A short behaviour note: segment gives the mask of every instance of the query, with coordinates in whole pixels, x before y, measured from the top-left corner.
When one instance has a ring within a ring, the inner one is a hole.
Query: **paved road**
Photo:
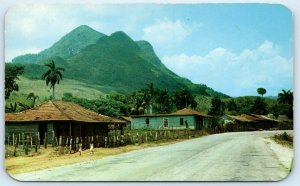
[[[81,181],[158,181],[219,181],[228,180],[226,181],[253,180],[280,180],[288,175],[288,170],[264,140],[264,137],[275,134],[274,130],[254,132],[228,133],[212,135],[165,146],[155,147],[134,151],[84,163],[76,164],[48,169],[36,172],[14,175],[16,179],[23,180],[60,181],[64,180]]]

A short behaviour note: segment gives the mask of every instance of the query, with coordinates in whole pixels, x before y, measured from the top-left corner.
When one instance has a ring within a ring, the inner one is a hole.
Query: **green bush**
[[[293,123],[287,122],[281,122],[279,123],[278,124],[278,129],[281,130],[293,130]]]
[[[274,137],[275,139],[284,141],[293,142],[293,136],[290,135],[285,132],[284,132],[281,134],[274,135]]]

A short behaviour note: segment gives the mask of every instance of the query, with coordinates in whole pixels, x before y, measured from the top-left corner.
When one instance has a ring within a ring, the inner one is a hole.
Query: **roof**
[[[242,116],[237,116],[227,115],[230,117],[236,120],[243,122],[256,122],[250,119],[248,119]]]
[[[253,122],[268,121],[276,121],[277,123],[277,120],[275,120],[263,115],[249,114],[251,115],[247,114],[243,114],[238,116],[227,115],[230,117],[236,120],[243,122]]]
[[[129,116],[123,116],[122,119],[128,122],[131,122],[132,118]]]
[[[77,104],[71,102],[59,101],[50,101],[40,105],[31,109],[18,113],[5,113],[5,122],[14,122],[37,121],[73,121],[83,122],[106,123],[125,123],[125,121],[116,119],[111,117],[99,114],[89,110]]]
[[[290,119],[285,115],[279,115],[277,119],[281,122],[292,122],[294,121]]]
[[[138,115],[134,115],[130,116],[133,118],[144,117],[151,117],[168,116],[180,116],[191,115],[195,115],[205,117],[212,117],[208,115],[203,113],[198,112],[192,109],[185,108],[180,110],[179,110],[175,112],[168,114],[154,114]]]
[[[173,113],[170,114],[173,115],[197,115],[205,117],[211,117],[203,113],[201,113],[199,112],[188,108],[184,108],[184,109],[179,110]]]

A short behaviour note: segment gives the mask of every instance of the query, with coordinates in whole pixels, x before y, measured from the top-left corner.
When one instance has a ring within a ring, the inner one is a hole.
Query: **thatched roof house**
[[[5,113],[5,129],[6,133],[34,133],[39,132],[42,140],[46,132],[49,137],[49,141],[51,140],[51,136],[65,136],[80,137],[101,135],[102,136],[107,136],[109,125],[114,125],[114,129],[118,128],[122,129],[123,125],[127,122],[107,116],[96,113],[85,108],[77,104],[71,102],[59,101],[50,101],[40,105],[31,109],[18,113]]]
[[[278,121],[274,119],[268,117],[264,115],[248,114],[242,114],[238,116],[228,115],[228,117],[232,119],[236,122],[238,126],[237,127],[241,130],[252,130],[265,129],[269,129],[276,126],[276,125]]]

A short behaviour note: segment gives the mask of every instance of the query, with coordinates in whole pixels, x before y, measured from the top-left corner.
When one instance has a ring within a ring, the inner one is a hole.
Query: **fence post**
[[[61,154],[63,150],[61,149],[63,148],[62,145],[62,136],[60,136],[59,139],[59,151]]]
[[[96,136],[95,139],[96,137],[95,142],[95,147],[99,147],[100,146],[99,143],[99,136],[97,134]]]
[[[38,131],[37,136],[37,141],[38,147],[40,150],[40,135]]]
[[[44,148],[47,149],[47,142],[48,144],[47,136],[47,132],[45,132],[44,135]]]
[[[156,130],[155,137],[155,141],[159,140],[158,139],[158,132]]]
[[[72,148],[72,144],[73,140],[72,137],[70,137],[70,141],[69,150],[70,155],[71,153]]]
[[[17,145],[19,141],[19,138],[16,139],[16,144],[14,144],[14,152],[13,156],[17,157],[16,156],[16,151]]]
[[[14,147],[15,143],[15,136],[13,132],[13,137],[12,141],[13,139],[13,144],[12,144]]]
[[[67,151],[64,153],[67,153],[68,149],[69,137],[67,137],[65,145],[65,150],[63,151]]]
[[[9,147],[9,132],[8,134],[7,144]]]
[[[128,137],[128,143],[131,144],[132,143],[131,134],[132,133],[128,133],[127,139]]]
[[[108,146],[108,137],[105,137],[105,148],[109,147]]]
[[[124,135],[121,135],[121,144],[123,147],[125,143],[124,140]]]
[[[38,133],[36,133],[35,146],[35,152],[37,152],[38,146]]]
[[[55,133],[53,129],[52,131],[52,147],[55,147],[55,143],[56,141],[55,137]]]
[[[145,134],[145,142],[148,143],[148,139],[147,132]]]
[[[25,151],[25,155],[28,155],[28,148],[29,140],[29,136],[26,136],[26,140]]]
[[[23,147],[23,149],[25,149],[25,145],[24,141],[25,143],[24,138],[24,134],[23,132],[21,136],[22,138],[21,143]]]
[[[57,137],[55,135],[55,143],[57,147],[59,145]]]
[[[79,149],[79,137],[76,137],[75,151],[77,152]]]
[[[22,143],[20,142],[21,140],[21,133],[18,133],[18,138],[17,143],[18,141],[17,145],[19,146],[19,143]]]
[[[114,135],[113,138],[113,146],[116,147],[116,135]]]
[[[33,145],[32,140],[32,136],[30,136],[30,147],[31,149]]]
[[[135,145],[139,145],[139,133],[137,131],[136,138]]]

